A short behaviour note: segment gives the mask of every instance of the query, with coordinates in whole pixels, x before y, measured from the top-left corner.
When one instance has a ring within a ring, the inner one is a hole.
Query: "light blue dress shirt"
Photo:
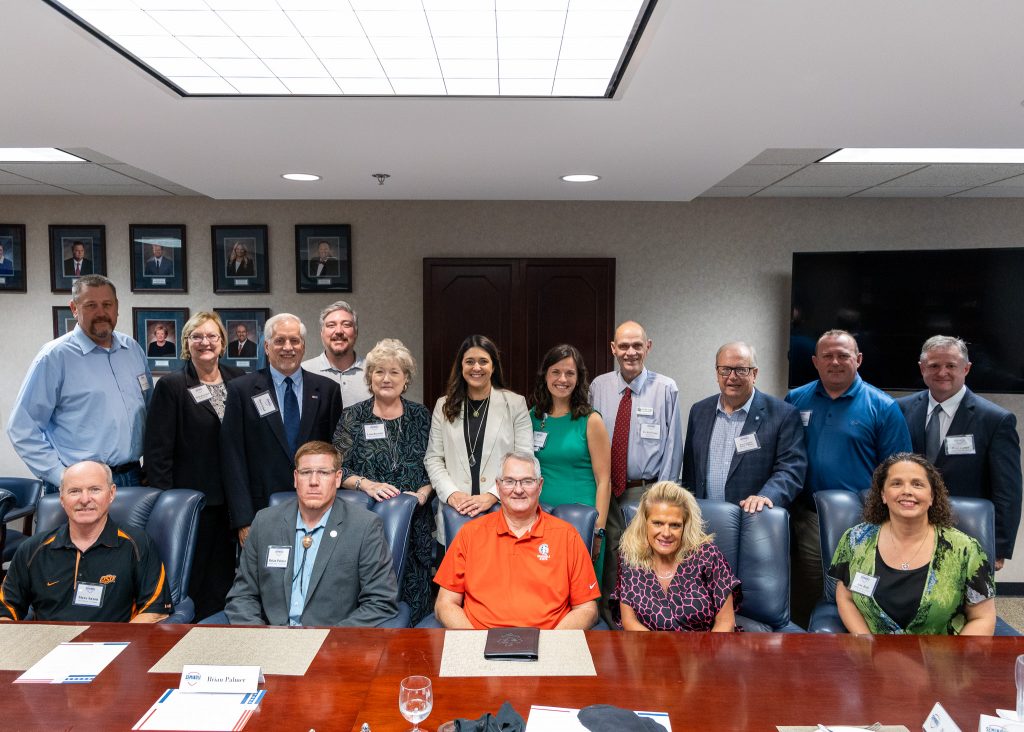
[[[283,412],[284,398],[287,388],[284,380],[286,376],[269,365],[268,368],[274,385],[278,408]],[[301,419],[303,401],[302,396],[303,381],[302,378],[303,370],[300,366],[290,377],[293,383],[293,390],[298,401],[299,413]]]
[[[289,625],[294,626],[300,626],[302,614],[304,610],[306,593],[309,589],[310,579],[322,538],[325,532],[331,509],[329,509],[321,518],[312,534],[313,543],[309,549],[305,549],[302,545],[302,540],[306,534],[307,529],[300,512],[296,513],[296,526],[292,565],[293,574],[289,613]],[[305,552],[305,564],[301,562]],[[303,566],[300,574],[299,565]]]
[[[678,407],[678,388],[673,379],[645,369],[628,385],[618,372],[610,372],[597,377],[591,384],[590,395],[593,408],[601,414],[607,428],[610,438],[614,439],[614,430],[619,404],[623,391],[628,387],[632,392],[632,409],[627,456],[627,480],[669,480],[679,482],[683,455],[681,419]],[[657,425],[658,437],[650,437],[652,426],[644,429],[643,425]]]
[[[35,476],[54,485],[59,485],[66,466],[85,460],[96,460],[112,466],[138,461],[142,457],[147,404],[152,393],[152,379],[145,353],[135,340],[115,330],[111,350],[100,347],[77,326],[71,332],[46,344],[31,364],[14,404],[7,427],[7,433],[15,450]]]
[[[735,441],[741,433],[754,397],[754,390],[751,395],[743,406],[729,414],[722,410],[720,397],[709,445],[708,462],[706,467],[707,481],[707,497],[711,499],[725,500],[725,489],[736,446]]]

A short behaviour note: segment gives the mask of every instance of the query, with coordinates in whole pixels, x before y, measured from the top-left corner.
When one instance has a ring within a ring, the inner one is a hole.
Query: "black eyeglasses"
[[[723,377],[727,377],[731,374],[734,374],[738,377],[743,378],[748,376],[753,371],[755,367],[739,366],[740,367],[718,366],[717,365],[716,370],[719,376]]]

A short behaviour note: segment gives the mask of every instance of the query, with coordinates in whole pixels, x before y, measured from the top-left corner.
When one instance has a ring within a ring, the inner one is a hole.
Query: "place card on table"
[[[179,689],[183,693],[241,693],[257,691],[259,683],[265,683],[265,678],[259,666],[227,666],[190,664],[183,667]]]
[[[168,689],[131,729],[136,730],[184,730],[210,732],[241,730],[258,707],[266,694],[265,690],[252,693],[184,693],[180,690]]]
[[[14,681],[14,683],[33,683],[56,684],[89,683],[128,646],[128,642],[101,642],[99,643],[61,643]]]

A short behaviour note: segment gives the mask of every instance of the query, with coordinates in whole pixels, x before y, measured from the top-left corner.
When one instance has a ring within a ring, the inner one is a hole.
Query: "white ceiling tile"
[[[157,36],[166,35],[166,30],[148,14],[138,9],[133,10],[85,10],[78,13],[82,18],[95,27],[104,29],[105,33],[112,36]]]
[[[758,192],[761,188],[757,186],[734,186],[730,187],[722,186],[714,186],[700,195],[701,198],[712,197],[748,197]]]
[[[570,7],[565,24],[565,37],[591,37],[612,36],[624,39],[632,28],[637,18],[637,13],[629,11],[604,11],[576,10]]]
[[[749,164],[798,164],[802,165],[813,163],[836,150],[836,148],[769,148],[751,160]]]
[[[16,184],[14,185],[0,185],[0,199],[4,196],[11,195],[77,195],[69,191],[56,187],[40,184]]]
[[[571,38],[565,37],[560,45],[559,59],[618,59],[622,53],[625,43],[625,37],[619,37]]]
[[[332,76],[337,77],[364,78],[382,78],[386,76],[379,60],[374,59],[325,59],[323,63]]]
[[[38,163],[36,164],[6,164],[2,167],[7,171],[38,182],[57,185],[74,184],[100,184],[127,185],[134,184],[136,181],[117,172],[92,163]]]
[[[944,187],[940,186],[932,187],[890,187],[876,186],[857,193],[854,197],[917,198],[928,198],[943,197],[957,193],[962,189],[958,187]]]
[[[238,90],[222,78],[216,77],[171,77],[170,81],[183,89],[186,93],[199,95],[214,94],[224,94],[229,95],[238,94]]]
[[[441,78],[441,71],[437,59],[427,59],[382,59],[381,63],[389,78],[420,79]]]
[[[232,59],[211,58],[205,60],[206,64],[219,75],[227,77],[271,77],[275,75],[264,62],[256,58]]]
[[[234,35],[230,28],[213,11],[156,11],[149,14],[161,27],[174,36],[229,36]]]
[[[222,21],[238,36],[267,37],[298,36],[298,31],[286,14],[279,10],[277,11],[232,11],[222,12],[218,14]]]
[[[341,93],[340,87],[332,78],[282,78],[282,81],[292,94],[311,95],[337,95]]]
[[[336,77],[335,79],[345,95],[362,95],[385,96],[392,95],[395,93],[391,84],[386,78],[354,78]]]
[[[436,52],[433,42],[428,37],[410,38],[378,37],[371,37],[370,42],[377,55],[382,59],[419,59],[436,57]]]
[[[283,78],[325,78],[330,76],[323,63],[316,59],[267,59],[266,64],[276,76]]]
[[[800,187],[827,186],[832,187],[847,187],[856,186],[863,187],[877,185],[916,170],[920,166],[914,165],[859,164],[823,164],[808,165],[799,170],[782,182],[781,185]]]
[[[501,59],[498,64],[498,68],[501,79],[510,78],[529,79],[533,78],[548,79],[554,78],[557,64],[556,60],[507,60]]]
[[[308,43],[304,39],[297,37],[290,38],[284,37],[259,37],[247,36],[241,40],[260,57],[265,59],[278,58],[313,58],[314,54]]]
[[[435,49],[438,57],[444,59],[491,58],[497,58],[497,43],[495,37],[459,38],[436,38],[434,42]]]
[[[932,164],[924,167],[916,172],[885,184],[889,186],[909,187],[954,186],[965,187],[982,185],[1024,174],[1024,165],[1014,164]]]
[[[212,77],[217,76],[218,72],[203,60],[194,58],[144,58],[143,60],[158,72],[169,77],[196,77],[207,76]],[[254,63],[262,65],[259,61],[253,59]]]
[[[489,79],[475,78],[453,78],[445,77],[445,86],[449,95],[473,96],[495,96],[499,94],[499,84],[496,78]]]
[[[592,79],[556,78],[553,84],[553,95],[560,96],[597,97],[604,95],[609,83],[609,79],[605,78]]]
[[[352,11],[339,9],[332,11],[293,11],[286,13],[300,33],[306,36],[349,36],[364,37],[365,33],[356,16]]]
[[[561,38],[563,34],[566,12],[530,11],[505,12],[498,10],[497,15],[497,31],[499,36],[512,37],[550,37]]]
[[[758,197],[790,197],[813,198],[825,198],[848,197],[859,191],[858,187],[785,187],[776,185],[765,189],[754,195]]]
[[[136,56],[149,58],[164,57],[187,57],[195,54],[177,39],[169,36],[118,36],[113,39],[126,50]]]
[[[457,60],[441,59],[440,64],[444,78],[477,79],[484,78],[496,80],[498,76],[498,63],[496,59],[463,59]]]
[[[236,36],[205,37],[197,36],[187,36],[179,39],[185,46],[197,56],[204,58],[248,58],[255,57],[254,51]]]
[[[550,95],[552,90],[553,82],[553,78],[543,79],[527,79],[501,78],[499,81],[500,94],[504,96],[541,96]]]
[[[562,39],[558,37],[534,38],[508,37],[498,37],[498,57],[503,60],[512,59],[558,59]]]
[[[444,95],[446,92],[443,80],[439,79],[415,78],[396,78],[392,77],[391,82],[396,94],[410,95],[415,96],[425,96]]]
[[[426,13],[431,35],[436,38],[441,37],[470,37],[489,36],[494,37],[496,33],[496,24],[494,12],[478,11],[463,12],[436,11]]]
[[[155,187],[143,184],[138,184],[130,186],[77,184],[65,186],[70,190],[81,195],[100,196],[169,196],[168,192]]]
[[[556,72],[556,79],[595,79],[600,78],[604,80],[606,85],[614,71],[617,63],[617,59],[593,60],[559,60]]]
[[[425,14],[420,6],[418,10],[356,10],[359,21],[367,36],[372,37],[429,37],[430,33]]]
[[[277,78],[257,78],[235,77],[226,77],[226,80],[242,94],[288,94],[287,89]]]
[[[763,187],[771,184],[800,169],[800,165],[785,165],[775,164],[773,165],[748,165],[744,166],[717,183],[716,186],[756,186]]]
[[[314,53],[322,59],[377,59],[377,54],[367,38],[347,37],[334,37],[318,38],[312,37],[307,39]]]

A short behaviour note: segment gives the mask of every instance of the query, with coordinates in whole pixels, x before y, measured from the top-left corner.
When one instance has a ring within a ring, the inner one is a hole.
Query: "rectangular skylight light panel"
[[[437,60],[433,59],[381,59],[381,63],[388,77],[393,79],[398,78],[412,79],[425,78],[441,78],[441,72]]]
[[[336,82],[342,90],[342,94],[351,95],[376,96],[393,96],[395,93],[389,81],[385,78],[380,79],[362,78],[335,78]]]
[[[497,30],[499,37],[547,37],[562,38],[567,13],[562,12],[542,11],[527,11],[505,12],[498,11],[497,16]]]
[[[131,0],[137,7],[145,11],[164,10],[202,10],[217,9],[213,0],[208,3],[204,0]],[[249,2],[252,0],[243,0]]]
[[[561,37],[537,38],[506,37],[498,37],[498,55],[501,60],[514,59],[556,59],[560,56]]]
[[[62,4],[66,7],[81,16],[84,11],[89,10],[138,10],[138,5],[132,0],[68,0]]]
[[[243,11],[280,10],[281,8],[276,0],[205,0],[205,3],[213,10],[218,12],[225,11]]]
[[[324,59],[323,64],[332,76],[337,77],[368,78],[387,78],[379,61],[375,59]]]
[[[448,11],[458,10],[473,11],[484,11],[493,12],[494,8],[494,0],[422,0],[423,8],[428,12],[437,10]]]
[[[602,96],[607,87],[608,83],[607,78],[590,79],[556,78],[554,83],[552,92],[555,96],[586,97],[597,97]]]
[[[315,55],[309,45],[301,38],[246,37],[241,40],[259,57],[264,59],[281,58],[313,58]]]
[[[397,94],[411,96],[439,96],[447,94],[446,87],[441,79],[399,78],[391,77],[392,86]]]
[[[567,15],[564,34],[567,38],[572,37],[587,37],[618,36],[622,34],[622,29],[631,27],[636,18],[636,13],[617,11],[570,11]]]
[[[167,36],[118,36],[114,39],[128,51],[140,57],[156,58],[163,57],[191,57],[196,55],[177,39]]]
[[[1024,149],[968,148],[844,148],[824,158],[818,162],[900,163],[937,164],[948,163],[1024,163]]]
[[[563,39],[560,50],[559,59],[612,59],[617,61],[621,54],[625,43],[625,37],[615,36],[617,37],[576,37]]]
[[[411,10],[418,11],[422,9],[422,4],[421,0],[347,0],[355,11],[368,10]]]
[[[497,96],[500,92],[497,78],[489,79],[473,79],[445,78],[445,86],[449,95],[466,96]]]
[[[277,78],[259,78],[227,77],[226,80],[242,94],[263,95],[261,94],[275,95],[288,94],[287,88]]]
[[[331,76],[321,61],[316,59],[268,59],[266,63],[277,77],[302,78],[318,78]]]
[[[276,4],[282,9],[286,11],[300,10],[303,11],[331,11],[338,10],[340,5],[339,0],[276,0]]]
[[[0,148],[0,162],[8,163],[15,162],[89,162],[79,157],[55,148],[20,148],[10,147],[8,148]]]
[[[223,59],[207,58],[206,62],[217,74],[226,77],[271,77],[276,76],[262,60],[254,58],[246,59]]]
[[[339,10],[337,11],[289,11],[287,16],[302,35],[309,37],[334,36],[346,36],[365,37],[363,29],[354,13],[349,10]]]
[[[436,11],[426,13],[430,31],[433,37],[461,37],[484,36],[494,37],[496,33],[496,24],[494,12],[471,12]]]
[[[220,75],[202,60],[195,58],[153,58],[151,59],[144,59],[148,64],[161,73],[169,76],[198,77],[209,76],[214,77]]]
[[[82,12],[81,16],[89,23],[112,36],[119,35],[166,35],[166,31],[148,15],[140,10],[126,11],[92,10]]]
[[[240,92],[224,79],[220,77],[178,77],[170,76],[170,80],[187,94],[202,95],[236,95]]]
[[[394,37],[430,37],[430,32],[424,12],[420,9],[416,11],[384,10],[377,10],[357,11],[357,16],[366,34],[371,38],[379,36]]]
[[[434,39],[434,47],[439,58],[458,59],[497,58],[497,42],[493,35],[489,37],[457,38],[446,37]]]
[[[499,63],[500,75],[502,79],[511,78],[523,79],[530,78],[539,78],[550,79],[555,76],[556,68],[556,61],[552,60],[501,60]]]
[[[255,57],[253,50],[236,36],[224,37],[215,36],[207,37],[185,36],[180,38],[183,44],[197,56],[205,58],[244,58]]]
[[[175,36],[228,36],[235,35],[213,11],[155,11],[149,14],[153,19],[171,34]]]
[[[553,81],[551,78],[545,79],[515,79],[503,78],[499,80],[499,95],[506,96],[541,97],[551,96],[552,91]]]
[[[249,12],[229,11],[218,13],[219,17],[223,20],[234,33],[241,37],[250,36],[283,37],[300,35],[295,27],[284,13],[279,11],[261,11]]]
[[[292,94],[313,95],[337,95],[341,93],[340,88],[332,78],[282,78],[281,80]]]
[[[440,63],[443,75],[446,79],[453,78],[469,79],[480,78],[487,78],[496,80],[498,76],[498,64],[496,59],[441,59]]]
[[[555,78],[569,78],[582,79],[603,78],[607,80],[614,71],[616,64],[616,60],[559,60]]]
[[[377,54],[366,38],[347,37],[333,37],[325,38],[307,37],[307,42],[314,54],[322,59],[377,59]]]
[[[507,10],[512,11],[531,10],[552,11],[565,12],[569,6],[569,0],[495,0],[495,8],[498,12]]]
[[[417,38],[371,37],[370,42],[377,56],[383,59],[419,59],[436,57],[436,51],[433,43],[429,37]]]

